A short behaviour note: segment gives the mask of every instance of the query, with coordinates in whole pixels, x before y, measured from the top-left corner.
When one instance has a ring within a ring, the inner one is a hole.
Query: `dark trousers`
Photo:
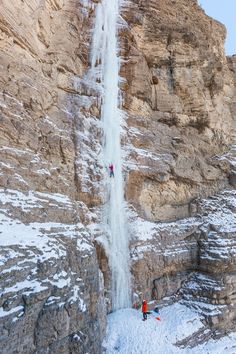
[[[146,320],[147,320],[147,312],[143,312],[143,319]]]

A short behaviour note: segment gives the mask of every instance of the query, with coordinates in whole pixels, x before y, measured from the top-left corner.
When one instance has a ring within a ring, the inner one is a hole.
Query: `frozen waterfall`
[[[114,179],[109,177],[107,172],[106,188],[108,195],[108,201],[106,204],[104,212],[104,223],[109,235],[109,260],[112,273],[112,296],[113,310],[130,306],[130,280],[129,257],[129,248],[128,233],[126,227],[123,178],[122,173],[121,134],[121,130],[122,114],[119,108],[119,67],[118,46],[117,25],[119,16],[120,0],[103,0],[97,5],[96,12],[96,20],[93,38],[92,55],[92,70],[97,81],[101,82],[102,90],[101,117],[104,132],[103,151],[104,168],[108,168],[109,163],[113,163],[115,176]]]

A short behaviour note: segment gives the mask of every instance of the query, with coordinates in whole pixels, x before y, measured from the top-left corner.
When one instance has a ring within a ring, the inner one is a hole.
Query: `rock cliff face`
[[[225,33],[225,28],[219,23],[207,17],[194,1],[150,1],[146,3],[135,2],[123,12],[128,25],[123,34],[122,46],[125,62],[122,72],[126,81],[125,107],[128,111],[128,122],[129,130],[127,139],[129,143],[127,150],[128,155],[129,171],[126,190],[127,199],[139,210],[140,215],[154,221],[167,221],[189,216],[189,202],[198,196],[209,195],[227,185],[227,168],[211,157],[226,151],[231,138],[232,117],[230,104],[234,95],[233,78],[228,68],[223,48]]]
[[[124,107],[127,112],[127,129],[124,139],[126,162],[126,197],[133,211],[130,234],[134,235],[131,245],[132,269],[136,293],[148,297],[152,288],[152,298],[160,299],[177,294],[195,308],[205,314],[209,324],[223,324],[235,317],[234,295],[235,291],[234,279],[235,275],[234,261],[235,253],[235,193],[230,190],[210,201],[203,201],[199,210],[198,198],[207,197],[221,190],[235,185],[235,149],[233,145],[229,152],[229,145],[235,142],[235,62],[234,57],[226,59],[224,49],[225,28],[221,24],[206,16],[196,1],[170,1],[132,2],[132,6],[124,7],[124,17],[127,22],[121,33],[122,54],[125,60],[121,71],[124,78]]]
[[[86,33],[86,29],[90,29],[92,24],[89,20],[89,9],[85,8],[80,2],[57,0],[43,2],[39,1],[29,2],[16,1],[13,5],[4,0],[1,7],[1,106],[2,110],[1,121],[1,158],[4,177],[1,181],[2,186],[24,190],[35,189],[42,191],[58,192],[75,197],[76,193],[75,174],[75,157],[77,153],[75,146],[76,134],[75,125],[76,117],[72,116],[71,109],[76,93],[75,76],[82,76],[86,69],[89,43]]]
[[[1,275],[0,321],[1,345],[1,353],[66,353],[73,352],[82,354],[87,352],[96,353],[100,352],[101,340],[105,327],[105,315],[106,311],[103,293],[103,279],[98,267],[97,259],[91,236],[85,225],[81,223],[79,216],[82,209],[89,217],[89,212],[83,203],[77,202],[61,194],[43,193],[30,191],[26,193],[15,190],[1,189],[0,215],[1,251],[0,267]]]
[[[103,184],[104,172],[99,159],[102,140],[100,117],[99,86],[94,87],[88,74],[92,31],[97,0],[83,0],[13,1],[2,0],[0,14],[0,157],[0,272],[0,348],[2,353],[99,353],[106,322],[106,313],[110,306],[110,273],[104,240],[99,227],[101,206],[104,202]],[[144,1],[133,0],[123,3],[119,25],[122,107],[126,118],[123,129],[122,141],[124,160],[125,190],[131,237],[130,248],[134,293],[159,299],[173,295],[205,314],[209,324],[218,324],[223,315],[228,324],[236,317],[235,302],[236,283],[235,254],[235,147],[229,148],[234,142],[235,127],[236,57],[225,58],[224,52],[225,28],[221,24],[206,16],[195,0],[177,0]]]
[[[228,63],[229,68],[234,81],[234,93],[231,102],[230,106],[231,110],[232,117],[235,117],[236,107],[236,103],[235,99],[236,89],[236,55],[234,55],[230,57],[227,57]],[[234,143],[236,139],[235,136],[236,132],[235,134],[235,119],[233,119],[233,127],[232,136]]]
[[[78,107],[82,98],[78,94],[78,77],[83,77],[88,65],[88,50],[90,46],[93,15],[93,4],[83,1],[54,0],[42,1],[31,1],[1,2],[0,21],[1,55],[0,76],[1,87],[0,100],[1,111],[0,120],[0,152],[1,156],[0,171],[1,196],[0,200],[1,218],[0,226],[1,232],[0,266],[1,270],[0,331],[0,353],[70,353],[99,353],[106,322],[105,317],[106,311],[103,294],[103,279],[98,267],[97,258],[92,236],[87,226],[94,220],[94,216],[82,201],[82,179],[79,174],[87,179],[78,145],[78,126],[86,125],[85,116],[79,115]]]

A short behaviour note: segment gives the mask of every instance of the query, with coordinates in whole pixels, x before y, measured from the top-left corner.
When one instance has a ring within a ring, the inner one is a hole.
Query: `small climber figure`
[[[114,167],[112,163],[109,165],[110,175],[110,177],[114,177]]]
[[[148,305],[146,300],[143,300],[142,303],[142,309],[143,317],[143,321],[147,320]]]

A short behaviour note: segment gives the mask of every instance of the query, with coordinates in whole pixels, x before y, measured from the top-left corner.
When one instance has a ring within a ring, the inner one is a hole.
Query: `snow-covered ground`
[[[217,340],[211,339],[204,343],[193,348],[177,346],[175,344],[194,336],[198,337],[204,330],[204,326],[201,316],[183,305],[176,303],[162,309],[160,315],[161,321],[154,319],[157,315],[154,313],[148,316],[148,320],[143,323],[141,312],[133,309],[125,309],[112,313],[109,317],[108,321],[107,336],[103,343],[104,349],[104,353],[109,354],[170,354],[175,353],[198,354],[202,353],[211,354],[236,354],[236,332]],[[206,335],[209,330],[205,329]]]

